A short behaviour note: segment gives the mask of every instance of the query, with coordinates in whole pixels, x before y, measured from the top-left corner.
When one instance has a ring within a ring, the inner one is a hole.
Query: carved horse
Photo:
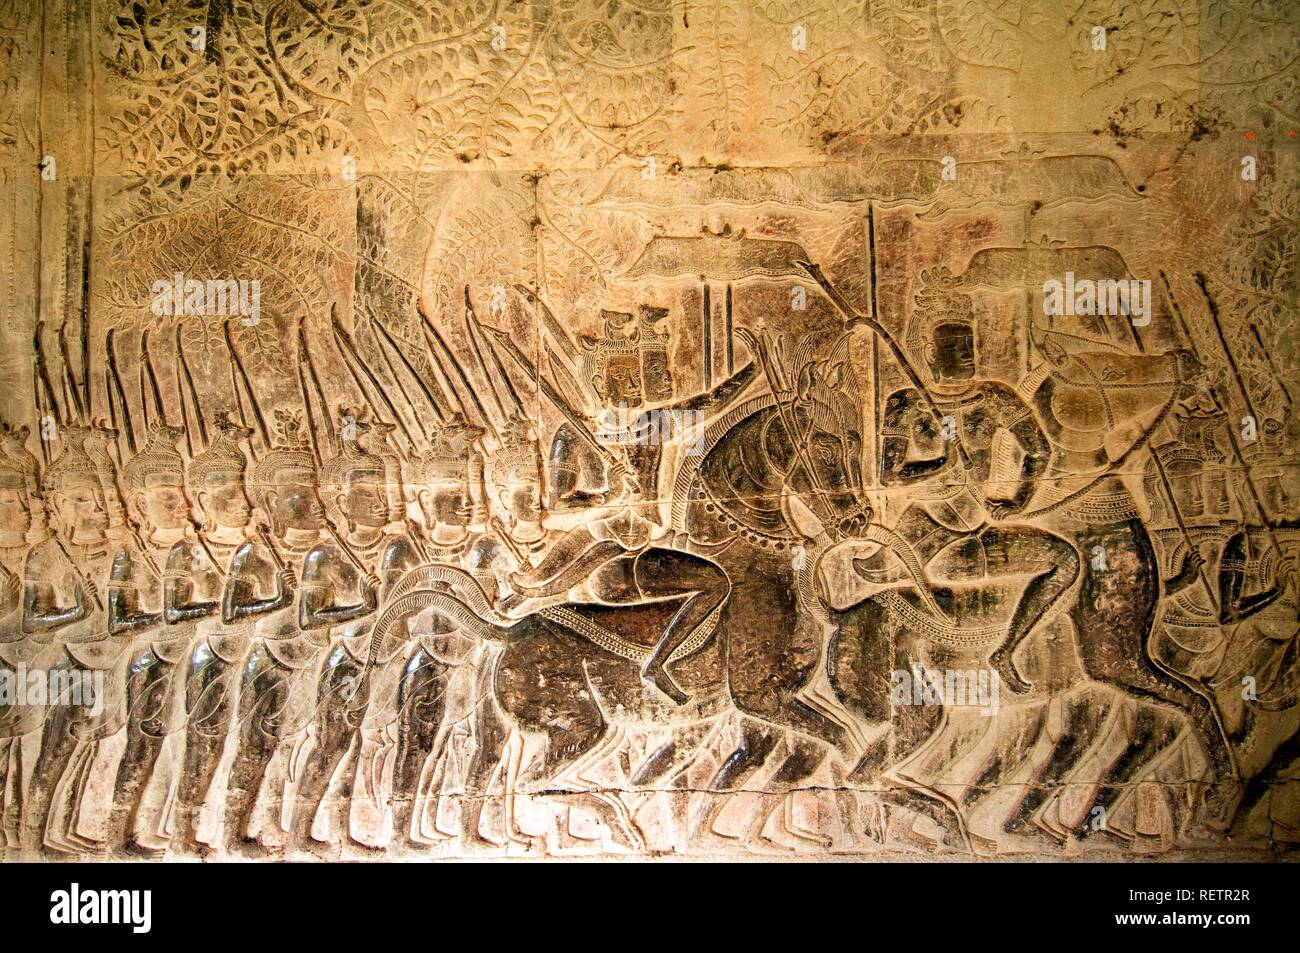
[[[1071,610],[1081,663],[1088,676],[1141,703],[1169,704],[1185,714],[1212,763],[1217,778],[1205,808],[1211,823],[1226,824],[1238,789],[1235,764],[1211,693],[1206,687],[1166,666],[1150,649],[1161,585],[1156,555],[1146,526],[1118,474],[1127,458],[1147,445],[1178,400],[1195,395],[1203,369],[1191,352],[1178,350],[1164,354],[1134,355],[1112,350],[1085,350],[1073,354],[1046,335],[1038,345],[1047,359],[1020,385],[1056,450],[1056,474],[1085,474],[1072,480],[1047,479],[1024,516],[1071,539],[1092,568],[1084,570],[1079,595]],[[1142,708],[1133,739],[1101,781],[1099,799],[1108,810],[1142,768],[1173,741],[1170,728],[1160,729]],[[1063,737],[1044,777],[1022,805],[1021,818],[1040,817],[1048,790],[1064,782],[1088,749],[1086,738]]]
[[[741,715],[741,741],[720,766],[710,787],[729,793],[770,756],[783,734],[795,731],[789,754],[771,781],[794,785],[818,767],[829,745],[843,745],[847,727],[797,697],[814,678],[821,656],[822,630],[800,619],[799,564],[805,543],[818,534],[838,539],[864,525],[868,514],[859,474],[860,435],[844,426],[848,415],[818,396],[818,371],[807,367],[794,394],[760,396],[723,415],[706,433],[703,449],[677,475],[674,512],[679,548],[666,551],[678,576],[692,565],[701,573],[725,572],[731,595],[668,658],[673,677],[691,699],[681,706],[644,689],[639,670],[678,603],[670,600],[618,606],[571,604],[543,609],[516,621],[500,614],[472,577],[449,566],[426,566],[412,571],[393,592],[375,627],[375,638],[383,642],[399,620],[431,607],[465,633],[506,644],[493,678],[496,703],[523,732],[545,737],[545,749],[529,780],[576,783],[584,770],[615,748],[629,726],[672,726],[675,737],[630,772],[635,785],[649,785],[683,764],[683,747],[701,737],[694,727],[737,709]],[[615,837],[637,848],[640,836],[621,802],[611,794],[584,791]],[[759,816],[760,827],[774,805]]]

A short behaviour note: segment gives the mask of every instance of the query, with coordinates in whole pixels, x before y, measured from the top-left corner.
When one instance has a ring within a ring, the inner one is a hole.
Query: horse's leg
[[[586,673],[586,658],[596,650],[578,637],[547,623],[527,621],[520,623],[502,655],[492,682],[500,705],[522,729],[546,735],[545,754],[532,769],[533,779],[545,784],[562,775],[606,738],[609,728]],[[599,792],[581,791],[563,795],[567,802],[584,802],[594,810],[617,844],[634,853],[645,847],[639,832],[607,798],[599,796]]]
[[[634,583],[644,596],[653,599],[664,599],[686,595],[685,600],[659,638],[642,668],[641,675],[679,704],[684,704],[689,698],[666,671],[665,666],[673,651],[696,631],[725,601],[730,591],[727,575],[719,566],[695,555],[668,549],[651,548],[639,554],[634,563]]]
[[[473,723],[474,750],[466,767],[465,796],[462,808],[462,828],[465,847],[470,851],[503,846],[481,832],[481,816],[485,800],[489,795],[492,779],[501,763],[504,750],[510,734],[510,729],[503,716],[497,711],[491,697],[480,699],[475,711]],[[511,839],[508,818],[505,824],[505,842]]]
[[[766,563],[758,560],[733,581],[731,596],[724,602],[719,627],[725,633],[728,687],[732,698],[741,713],[791,729],[843,749],[846,729],[794,696],[807,684],[821,659],[822,631],[808,632],[808,620],[802,620],[794,597],[790,562],[771,556]]]
[[[1012,691],[1018,694],[1025,694],[1031,686],[1021,678],[1013,660],[1014,654],[1030,633],[1079,577],[1080,558],[1074,546],[1064,539],[1036,530],[1008,528],[994,528],[982,532],[980,539],[986,552],[1001,557],[1002,567],[1014,571],[1035,568],[1040,571],[1028,583],[1017,604],[1009,624],[1007,638],[990,656],[989,662]]]
[[[1107,554],[1108,569],[1087,571],[1072,615],[1079,638],[1081,660],[1087,673],[1098,681],[1115,686],[1140,701],[1162,702],[1180,708],[1189,718],[1215,769],[1217,802],[1209,805],[1221,825],[1237,790],[1235,765],[1213,701],[1161,665],[1153,656],[1150,643],[1159,593],[1157,560],[1143,524],[1134,520],[1113,526],[1094,528],[1080,540],[1085,553],[1100,545]],[[1143,752],[1132,751],[1108,780],[1123,785],[1142,764],[1141,755],[1151,751],[1148,743]]]

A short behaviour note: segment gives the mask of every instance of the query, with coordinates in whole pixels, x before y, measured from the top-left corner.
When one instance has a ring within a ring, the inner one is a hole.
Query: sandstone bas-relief
[[[1296,9],[1287,3],[910,3],[763,5],[735,3],[64,3],[3,5],[4,382],[0,439],[0,779],[5,857],[224,859],[713,854],[1098,857],[1260,855],[1294,845],[1300,820],[1297,669],[1296,250]]]

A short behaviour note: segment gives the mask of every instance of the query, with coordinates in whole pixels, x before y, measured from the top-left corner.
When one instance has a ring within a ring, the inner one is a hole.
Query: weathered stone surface
[[[0,3],[0,278],[0,593],[0,839],[6,860],[84,856],[233,859],[712,854],[891,857],[1262,856],[1300,839],[1297,414],[1297,6],[1287,2],[739,2],[120,2]]]

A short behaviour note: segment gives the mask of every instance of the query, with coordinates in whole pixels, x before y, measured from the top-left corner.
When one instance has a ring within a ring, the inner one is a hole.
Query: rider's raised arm
[[[896,486],[914,483],[949,466],[948,441],[943,441],[938,422],[921,409],[918,395],[914,389],[908,388],[894,393],[888,399],[881,428],[881,483],[886,486]],[[916,436],[926,443],[939,443],[940,455],[932,458],[908,460],[908,453]]]

